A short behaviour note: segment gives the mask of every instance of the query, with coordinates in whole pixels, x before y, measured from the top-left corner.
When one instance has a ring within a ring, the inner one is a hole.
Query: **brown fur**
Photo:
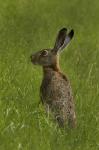
[[[64,126],[65,123],[66,125],[66,120],[68,120],[68,122],[69,126],[74,127],[76,126],[75,113],[74,109],[74,105],[72,93],[69,81],[66,76],[62,73],[61,73],[59,68],[56,67],[58,66],[54,66],[55,69],[52,68],[54,67],[44,67],[43,70],[44,74],[42,83],[40,88],[41,96],[42,101],[46,108],[49,104],[49,109],[54,115],[56,119],[59,123],[59,126]]]
[[[69,126],[74,127],[76,126],[76,119],[74,102],[72,94],[72,92],[69,80],[68,79],[61,71],[59,65],[59,54],[58,52],[66,46],[72,38],[74,33],[73,34],[73,29],[67,36],[66,31],[68,31],[64,28],[61,30],[60,30],[55,43],[54,49],[45,49],[40,51],[36,53],[31,56],[31,61],[32,59],[33,64],[37,64],[42,65],[43,69],[43,78],[42,83],[40,89],[41,100],[44,105],[45,106],[47,111],[50,111],[53,115],[55,119],[62,128],[68,121]]]

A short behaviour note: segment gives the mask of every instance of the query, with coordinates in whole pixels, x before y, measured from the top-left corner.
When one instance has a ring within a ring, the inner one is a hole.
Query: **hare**
[[[44,105],[47,111],[50,111],[52,115],[60,127],[65,127],[65,126],[68,122],[69,127],[76,127],[76,122],[75,107],[71,88],[70,83],[67,77],[61,72],[59,64],[59,55],[62,50],[66,47],[73,37],[74,33],[74,32],[72,29],[68,34],[66,28],[62,28],[59,32],[57,36],[54,48],[50,49],[44,49],[31,55],[31,60],[33,64],[41,65],[43,69],[43,78],[40,89],[41,101]]]

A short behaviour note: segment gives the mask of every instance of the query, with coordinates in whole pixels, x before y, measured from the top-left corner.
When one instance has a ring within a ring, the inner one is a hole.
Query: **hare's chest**
[[[58,76],[54,75],[49,79],[44,79],[41,86],[41,91],[40,89],[41,93],[41,97],[43,102],[46,102],[51,104],[53,101],[57,101],[59,98],[60,100],[63,99],[65,96],[66,98],[66,89],[68,89],[68,85],[64,80],[64,79]]]

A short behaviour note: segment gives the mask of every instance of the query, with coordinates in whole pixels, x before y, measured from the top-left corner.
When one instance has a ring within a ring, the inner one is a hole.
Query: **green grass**
[[[99,1],[97,0],[90,1],[90,0],[51,0],[50,1],[44,0],[0,0],[0,150],[99,150]],[[42,77],[42,69],[32,65],[29,58],[32,52],[45,48],[53,47],[56,35],[58,31],[61,27],[73,28],[75,31],[75,36],[68,48],[62,53],[60,61],[62,70],[69,76],[72,86],[76,105],[77,121],[78,127],[72,130],[67,128],[64,130],[58,128],[51,120],[47,118],[42,105],[38,107],[39,97],[39,89]]]

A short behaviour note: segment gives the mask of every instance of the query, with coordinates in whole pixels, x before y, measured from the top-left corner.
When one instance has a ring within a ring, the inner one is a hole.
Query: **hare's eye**
[[[41,53],[42,56],[47,56],[48,55],[48,51],[47,50],[43,50]]]

